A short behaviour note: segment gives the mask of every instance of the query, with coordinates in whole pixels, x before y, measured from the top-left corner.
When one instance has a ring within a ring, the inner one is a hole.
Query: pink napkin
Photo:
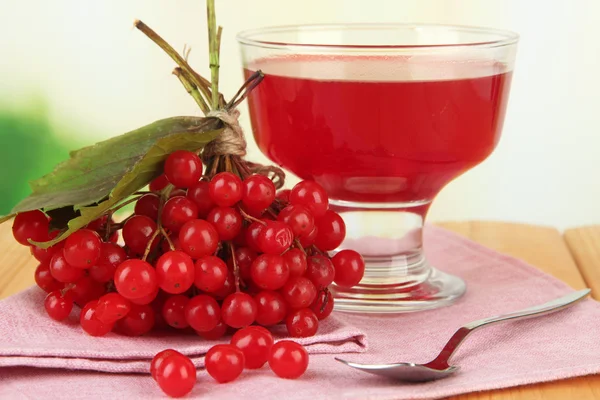
[[[322,340],[312,346],[314,352],[307,373],[298,380],[281,380],[266,368],[246,372],[235,382],[221,386],[200,370],[198,383],[190,396],[217,399],[238,398],[241,394],[264,399],[366,399],[434,399],[464,393],[554,380],[600,372],[600,303],[588,299],[565,311],[539,318],[501,324],[483,329],[469,337],[452,361],[462,368],[456,375],[439,381],[419,384],[400,383],[355,371],[335,361],[330,353],[353,351],[342,358],[360,362],[428,361],[434,357],[453,332],[462,325],[473,320],[538,304],[568,293],[572,290],[563,283],[516,259],[499,254],[439,228],[427,227],[425,240],[430,261],[444,270],[462,276],[468,283],[467,294],[453,306],[426,312],[391,316],[375,316],[335,313],[333,331],[345,331],[333,347]],[[0,364],[5,365],[29,365],[54,367],[59,369],[21,367],[0,368],[0,399],[42,398],[48,393],[61,393],[61,398],[165,398],[148,374],[112,374],[64,369],[69,368],[120,371],[142,371],[147,368],[148,351],[154,346],[187,349],[189,354],[202,355],[202,342],[184,343],[173,337],[134,339],[111,338],[85,339],[75,329],[59,326],[50,332],[40,331],[49,321],[38,322],[40,311],[31,311],[31,291],[0,303]],[[361,353],[366,343],[359,332],[365,332],[369,342],[368,351]]]

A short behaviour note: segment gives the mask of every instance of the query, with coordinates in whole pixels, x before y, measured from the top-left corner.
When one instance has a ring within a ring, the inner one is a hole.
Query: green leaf
[[[197,117],[174,117],[157,121],[149,125],[71,153],[70,159],[58,165],[53,172],[31,183],[32,194],[19,203],[11,212],[15,213],[37,209],[51,210],[74,205],[78,208],[104,201],[118,183],[122,185],[135,186],[142,181],[146,183],[158,175],[159,168],[150,167],[163,160],[165,155],[164,151],[177,147],[192,150],[199,150],[219,132],[206,133],[198,136],[197,132],[213,130],[219,126],[216,120]],[[141,179],[132,179],[131,174],[144,157],[146,163],[140,167]],[[197,133],[188,143],[185,138],[188,131]],[[163,138],[173,138],[172,141],[156,142]],[[176,136],[179,132],[184,136]]]
[[[145,186],[160,173],[164,161],[171,152],[178,150],[198,151],[220,134],[221,129],[220,130],[187,132],[171,134],[155,142],[129,172],[125,173],[105,200],[93,205],[78,205],[74,207],[81,215],[69,220],[67,229],[52,241],[42,243],[32,242],[42,248],[47,248],[63,240],[70,235],[117,206],[137,191]]]

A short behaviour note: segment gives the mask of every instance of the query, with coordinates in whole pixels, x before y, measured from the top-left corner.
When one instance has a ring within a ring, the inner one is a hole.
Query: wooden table
[[[591,287],[593,297],[600,300],[600,226],[588,227],[567,230],[563,235],[555,228],[508,223],[478,222],[449,222],[438,224],[495,250],[517,257],[564,281],[575,289]],[[600,375],[595,375],[553,382],[472,394],[457,397],[457,399],[565,399],[600,399]],[[10,222],[0,226],[0,298],[4,298],[20,291],[34,284],[33,275],[37,264],[27,249],[17,244],[11,236]]]

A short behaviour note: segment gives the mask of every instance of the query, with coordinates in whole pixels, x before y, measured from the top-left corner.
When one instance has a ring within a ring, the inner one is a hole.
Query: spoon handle
[[[448,363],[449,359],[456,351],[468,335],[479,328],[497,323],[511,320],[532,318],[548,314],[562,310],[569,307],[585,297],[590,293],[590,289],[583,289],[543,304],[531,307],[518,311],[497,316],[486,318],[471,322],[462,327],[452,336],[439,355],[435,359],[435,363]]]

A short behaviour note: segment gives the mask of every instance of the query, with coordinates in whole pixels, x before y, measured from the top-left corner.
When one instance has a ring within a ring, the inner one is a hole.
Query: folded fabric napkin
[[[298,380],[281,380],[267,368],[245,372],[236,382],[220,385],[200,371],[198,383],[189,397],[210,397],[214,399],[238,398],[243,395],[265,399],[411,399],[434,399],[464,393],[560,379],[600,372],[600,303],[588,299],[565,311],[534,319],[509,322],[483,329],[471,335],[452,360],[462,368],[456,375],[434,382],[415,384],[395,382],[353,370],[335,361],[330,353],[352,351],[343,357],[352,361],[384,363],[402,361],[427,362],[434,357],[456,329],[474,320],[539,304],[563,295],[572,290],[563,283],[520,261],[497,253],[439,228],[427,227],[425,240],[429,259],[433,264],[466,280],[468,287],[466,295],[452,306],[420,313],[383,316],[334,313],[333,326],[320,333],[321,339],[311,345],[313,353],[307,373]],[[201,341],[172,337],[132,339],[128,338],[87,338],[75,328],[57,324],[50,330],[34,292],[26,292],[0,303],[0,365],[46,366],[55,368],[8,367],[0,368],[0,399],[26,399],[43,397],[48,393],[60,393],[62,398],[106,399],[165,398],[148,374],[112,374],[66,369],[71,368],[106,371],[147,371],[148,358],[154,350],[169,347],[187,349],[188,354],[199,356],[206,349]],[[362,332],[366,333],[369,343],[368,351],[360,352],[366,345]]]

